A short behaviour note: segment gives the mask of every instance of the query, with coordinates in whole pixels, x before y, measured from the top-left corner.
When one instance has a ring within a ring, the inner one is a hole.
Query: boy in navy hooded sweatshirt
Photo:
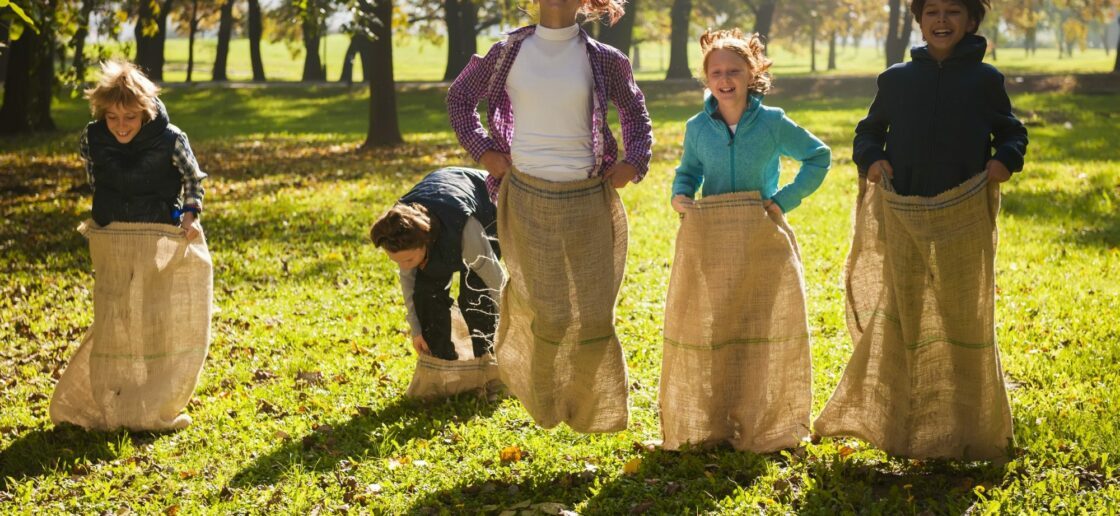
[[[986,39],[975,34],[990,4],[989,0],[912,0],[910,8],[920,26],[926,46],[912,48],[910,62],[894,65],[878,76],[878,91],[866,117],[857,125],[853,148],[853,158],[861,174],[876,183],[885,174],[898,194],[931,197],[957,186],[979,173],[986,172],[990,180],[998,183],[1008,180],[1013,172],[1021,171],[1028,140],[1025,127],[1012,113],[1002,74],[992,66],[982,62],[987,46]]]

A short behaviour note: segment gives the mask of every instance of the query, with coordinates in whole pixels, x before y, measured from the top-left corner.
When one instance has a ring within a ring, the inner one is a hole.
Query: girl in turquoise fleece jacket
[[[757,53],[738,30],[722,32],[739,34],[720,39],[721,48],[712,48],[704,57],[705,84],[711,92],[705,100],[704,110],[687,121],[683,154],[674,179],[672,205],[679,213],[700,187],[704,196],[735,192],[758,191],[767,202],[767,209],[787,213],[795,208],[822,183],[831,163],[831,150],[822,141],[787,117],[782,109],[762,105],[762,97],[770,88],[768,69],[772,62],[761,53],[762,43],[757,41]],[[781,155],[801,161],[802,165],[794,181],[778,189]]]

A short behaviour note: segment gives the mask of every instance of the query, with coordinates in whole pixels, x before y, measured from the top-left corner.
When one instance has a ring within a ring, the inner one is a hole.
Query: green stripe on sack
[[[169,352],[149,354],[115,353],[103,353],[91,352],[91,358],[127,359],[140,359],[147,360],[163,358],[188,354],[200,351],[205,353],[207,346],[199,346],[173,352]]]
[[[616,335],[613,332],[605,336],[581,340],[573,342],[572,344],[580,346],[601,343],[609,340]],[[541,336],[534,330],[533,334],[536,339],[545,343],[556,346],[560,346],[563,342],[551,340]]]
[[[688,344],[666,337],[664,340],[666,344],[681,348],[695,350],[717,350],[727,346],[736,345],[769,344],[781,343],[809,338],[808,333],[799,335],[779,338],[747,338],[733,339],[713,344]]]
[[[438,364],[424,361],[418,362],[418,367],[442,371],[465,371],[482,370],[490,366],[488,364],[465,364],[461,365],[455,364]]]

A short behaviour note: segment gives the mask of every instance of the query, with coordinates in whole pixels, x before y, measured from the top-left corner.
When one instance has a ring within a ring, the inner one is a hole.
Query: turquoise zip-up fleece
[[[787,117],[782,109],[762,105],[761,95],[751,94],[747,109],[740,118],[733,138],[724,120],[718,117],[717,100],[710,94],[705,101],[704,110],[687,121],[681,162],[677,168],[672,190],[674,196],[680,194],[691,198],[702,185],[704,196],[746,191],[759,191],[762,198],[774,200],[786,214],[800,205],[801,201],[820,186],[831,164],[831,150],[822,141]],[[780,156],[786,156],[802,162],[801,168],[793,181],[779,190]]]

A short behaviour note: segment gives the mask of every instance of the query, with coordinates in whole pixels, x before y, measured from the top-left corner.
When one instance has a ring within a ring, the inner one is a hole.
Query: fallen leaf
[[[180,505],[173,505],[164,509],[164,514],[168,516],[177,516],[180,511]]]
[[[650,501],[646,501],[634,506],[631,510],[631,514],[643,514],[653,507],[654,502]]]
[[[841,458],[846,458],[856,451],[854,448],[844,445],[846,446],[842,446],[839,450],[839,454]]]
[[[635,457],[626,463],[623,468],[623,473],[626,475],[633,475],[638,473],[642,461],[642,457]]]
[[[296,381],[305,383],[309,385],[318,385],[322,383],[323,379],[323,374],[319,371],[298,371],[296,377]]]
[[[511,462],[517,462],[521,460],[523,454],[521,449],[518,446],[515,445],[502,448],[500,452],[500,461],[504,464]]]

